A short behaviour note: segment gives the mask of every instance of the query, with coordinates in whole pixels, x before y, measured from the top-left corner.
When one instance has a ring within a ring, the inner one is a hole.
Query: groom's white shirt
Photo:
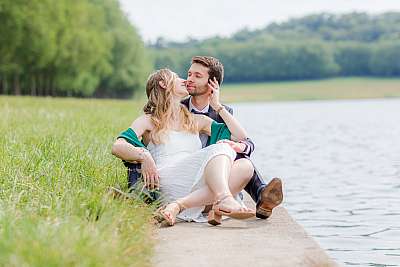
[[[202,110],[198,110],[192,103],[192,97],[190,97],[189,102],[189,110],[191,113],[193,109],[194,110],[197,112],[205,113],[209,111],[209,106],[211,105],[207,104]]]
[[[210,105],[209,104],[205,106],[202,110],[198,110],[192,103],[192,97],[190,97],[189,102],[189,111],[192,112],[193,110],[197,112],[206,113],[210,110],[209,109]],[[202,147],[205,147],[207,144],[208,139],[208,135],[204,134],[199,134],[199,137],[201,141],[202,145]]]

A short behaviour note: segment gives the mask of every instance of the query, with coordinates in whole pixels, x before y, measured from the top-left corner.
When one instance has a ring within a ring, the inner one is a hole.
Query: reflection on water
[[[252,158],[262,173],[269,177],[284,177],[285,197],[284,205],[292,216],[297,220],[338,263],[350,266],[400,266],[400,99],[387,100],[326,101],[243,104],[234,105],[236,116],[243,124],[256,144],[256,150]]]

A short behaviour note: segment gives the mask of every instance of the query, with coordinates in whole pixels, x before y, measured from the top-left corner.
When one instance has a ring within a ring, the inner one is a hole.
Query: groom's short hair
[[[220,86],[222,84],[224,76],[224,68],[222,63],[217,59],[213,57],[209,56],[194,56],[192,59],[191,64],[197,63],[209,68],[208,74],[211,79],[214,77],[216,78]]]

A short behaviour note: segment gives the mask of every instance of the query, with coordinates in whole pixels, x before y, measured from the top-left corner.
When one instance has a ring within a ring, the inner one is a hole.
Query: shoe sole
[[[228,212],[221,210],[215,211],[213,210],[209,212],[208,217],[208,223],[215,226],[220,225],[222,221],[222,216],[227,216],[233,219],[236,219],[241,220],[251,218],[255,216],[255,213],[253,212],[248,212],[250,213],[244,212]]]
[[[223,216],[227,216],[234,219],[240,219],[238,220],[245,219],[251,218],[255,216],[254,211],[252,212],[254,213],[243,213],[229,212],[231,213],[225,212],[221,212]]]
[[[257,206],[256,215],[257,218],[266,219],[271,216],[273,208],[277,206],[282,203],[283,199],[282,187],[282,183],[281,179],[277,178],[273,178],[269,184],[265,187],[261,194],[261,200],[259,205]]]

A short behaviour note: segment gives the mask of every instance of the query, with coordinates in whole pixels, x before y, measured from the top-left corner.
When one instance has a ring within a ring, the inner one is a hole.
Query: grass
[[[350,78],[338,78],[322,80],[308,81],[280,82],[256,83],[230,84],[225,84],[222,86],[221,97],[224,102],[242,102],[265,101],[281,101],[304,100],[320,100],[343,99],[389,98],[400,97],[400,79],[359,78],[352,77]]]
[[[152,253],[152,240],[151,207],[146,207],[142,202],[133,200],[125,201],[114,199],[106,193],[109,185],[126,185],[126,172],[121,163],[110,154],[111,145],[118,132],[129,125],[139,109],[138,103],[133,101],[87,100],[17,97],[0,97],[0,266],[149,266]]]

